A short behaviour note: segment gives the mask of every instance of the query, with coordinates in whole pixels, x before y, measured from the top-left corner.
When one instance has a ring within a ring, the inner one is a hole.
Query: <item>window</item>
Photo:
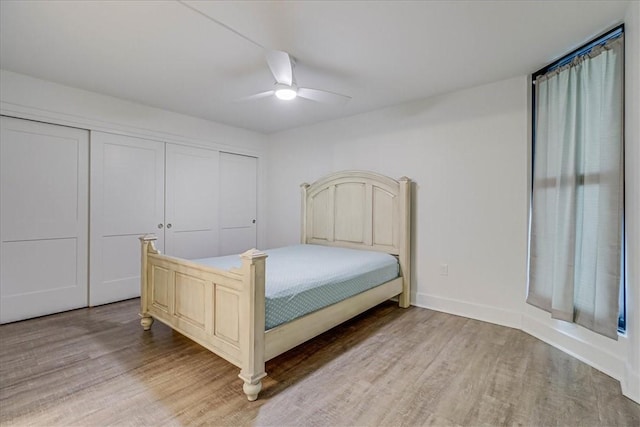
[[[623,34],[625,28],[621,25],[533,74],[533,130],[532,219],[530,245],[528,302],[550,312],[553,317],[577,323],[604,335],[617,339],[616,328],[624,330],[625,312],[623,208]]]

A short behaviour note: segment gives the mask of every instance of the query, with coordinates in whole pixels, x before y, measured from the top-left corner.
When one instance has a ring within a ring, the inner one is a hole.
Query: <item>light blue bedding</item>
[[[398,277],[399,271],[397,259],[393,256],[385,253],[314,245],[296,245],[264,251],[269,255],[266,262],[266,287],[265,294],[266,326],[267,330],[377,286]],[[240,267],[241,261],[238,255],[198,259],[192,261],[205,265],[226,270],[235,267]]]

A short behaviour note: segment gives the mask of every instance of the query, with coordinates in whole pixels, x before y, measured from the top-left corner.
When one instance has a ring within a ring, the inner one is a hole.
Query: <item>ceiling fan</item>
[[[264,46],[248,37],[226,24],[218,20],[183,0],[176,0],[180,4],[233,33],[262,49],[267,51],[266,57],[268,65],[272,73],[275,80],[275,87],[270,90],[239,99],[238,101],[243,101],[259,99],[273,95],[282,100],[291,100],[299,97],[326,104],[345,105],[352,97],[324,90],[300,87],[297,84],[294,73],[295,62],[287,52],[276,50],[269,50]]]
[[[337,105],[345,105],[352,97],[324,90],[301,87],[297,85],[294,73],[295,62],[288,53],[283,51],[271,50],[266,53],[267,63],[275,80],[275,85],[273,89],[259,93],[240,99],[240,101],[255,100],[273,95],[282,100],[291,100],[299,97],[322,103]]]

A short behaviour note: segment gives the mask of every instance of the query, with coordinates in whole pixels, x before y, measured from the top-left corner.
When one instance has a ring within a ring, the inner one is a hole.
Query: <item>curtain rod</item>
[[[576,57],[582,56],[589,53],[593,49],[623,35],[624,33],[624,24],[620,24],[612,29],[582,45],[568,54],[564,55],[560,58],[544,67],[532,74],[532,82],[535,84],[536,77],[540,75],[545,74],[570,62]]]

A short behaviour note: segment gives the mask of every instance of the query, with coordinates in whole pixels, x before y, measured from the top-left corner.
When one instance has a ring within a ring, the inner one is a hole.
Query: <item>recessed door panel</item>
[[[165,248],[166,254],[189,259],[217,256],[218,223],[217,211],[218,195],[218,151],[171,144],[167,144],[166,153],[167,157],[166,166],[166,201]]]
[[[102,146],[103,190],[102,194],[104,219],[103,230],[104,235],[111,236],[138,234],[141,230],[156,231],[154,227],[163,220],[162,206],[164,197],[162,185],[163,169],[163,144],[155,141],[136,140],[132,138],[116,137],[120,141],[113,141],[105,142]]]
[[[88,228],[88,131],[2,116],[0,142],[0,322],[4,323],[81,307],[87,306]]]

